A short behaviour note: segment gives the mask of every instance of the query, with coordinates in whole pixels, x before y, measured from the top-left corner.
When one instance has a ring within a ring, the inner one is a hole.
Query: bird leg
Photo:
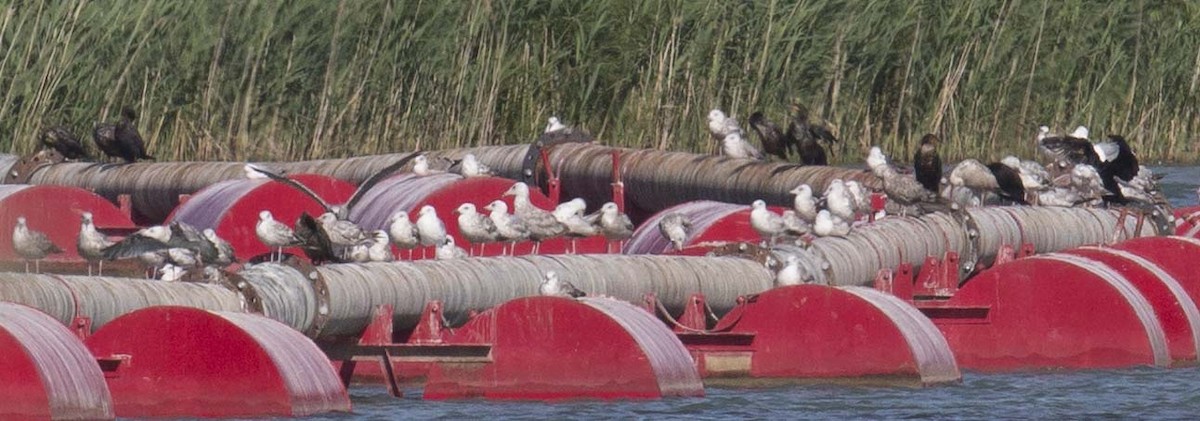
[[[25,272],[28,273],[30,272],[29,267],[29,261],[27,260],[25,260]]]
[[[103,276],[103,260],[99,260],[101,261],[98,261],[98,276]],[[90,266],[89,264],[89,268],[90,270]]]

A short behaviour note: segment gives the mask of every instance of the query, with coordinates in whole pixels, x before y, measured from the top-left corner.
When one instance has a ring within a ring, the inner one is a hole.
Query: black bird
[[[987,168],[991,171],[997,182],[998,186],[994,192],[1000,197],[1022,205],[1029,205],[1026,200],[1024,185],[1018,170],[999,162],[987,163]]]
[[[925,189],[939,195],[940,188],[940,184],[943,174],[943,166],[937,148],[940,141],[934,134],[927,134],[922,137],[920,145],[914,154],[913,163],[916,179]]]
[[[145,159],[154,160],[155,158],[147,154],[144,143],[134,123],[138,116],[132,108],[126,107],[122,111],[122,118],[114,127],[115,146],[119,156],[127,163],[131,163],[135,162],[139,159]]]
[[[782,130],[775,124],[765,118],[762,112],[755,112],[749,118],[749,123],[758,135],[762,143],[764,152],[776,156],[785,161],[788,159],[788,143]]]
[[[1053,136],[1044,138],[1039,141],[1039,148],[1045,153],[1053,158],[1075,164],[1087,164],[1096,168],[1104,187],[1112,194],[1104,196],[1107,202],[1120,203],[1124,202],[1117,179],[1129,181],[1139,172],[1139,162],[1126,140],[1120,135],[1110,134],[1106,141],[1093,144],[1086,139],[1073,136]]]
[[[299,246],[305,254],[314,264],[331,263],[341,263],[345,262],[334,249],[333,245],[326,232],[318,221],[306,212],[302,212],[293,228],[294,235],[300,242]]]
[[[807,109],[801,104],[793,102],[791,106],[793,117],[787,132],[791,147],[797,151],[800,156],[802,165],[827,165],[827,157],[824,149],[817,141],[821,140],[831,144],[837,141],[830,131],[822,125],[810,123]]]
[[[39,135],[40,141],[45,147],[54,149],[66,159],[71,160],[77,160],[81,158],[89,158],[86,150],[74,133],[65,127],[60,125],[51,127],[45,130]]]
[[[331,205],[310,189],[302,184],[284,176],[247,163],[244,169],[248,177],[257,173],[293,188],[312,198],[328,212],[334,214],[339,220],[347,220],[350,211],[374,185],[387,178],[421,154],[418,150],[402,157],[395,162],[383,168],[361,183],[346,203],[340,207]]]
[[[97,148],[104,156],[112,158],[118,158],[122,155],[117,143],[115,134],[116,130],[116,125],[111,123],[98,123],[94,126],[93,135],[93,140]]]

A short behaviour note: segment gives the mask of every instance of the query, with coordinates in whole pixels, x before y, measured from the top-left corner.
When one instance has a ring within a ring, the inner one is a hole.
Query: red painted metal
[[[1166,365],[1169,361],[1165,336],[1152,306],[1129,281],[1100,262],[1065,254],[1049,254],[1016,260],[987,270],[970,279],[954,296],[943,302],[917,302],[921,309],[944,333],[960,365],[965,368],[986,371],[1002,371],[1062,368],[1106,368],[1142,365]]]
[[[709,381],[719,377],[750,377],[762,379],[834,378],[884,379],[888,382],[927,384],[958,381],[961,377],[949,347],[936,328],[911,305],[891,295],[863,287],[832,287],[816,285],[801,285],[773,289],[748,298],[745,304],[724,316],[717,326],[718,333],[686,334],[681,336]]]
[[[1200,302],[1200,271],[1197,271],[1197,258],[1200,254],[1200,239],[1185,237],[1173,236],[1171,237],[1147,237],[1134,239],[1116,244],[1113,248],[1119,250],[1127,251],[1148,259],[1176,279],[1193,301]]]
[[[30,307],[0,301],[0,358],[4,363],[4,369],[0,371],[0,419],[114,419],[112,400],[102,372],[93,357],[75,335],[55,319]]]
[[[550,297],[527,297],[513,300],[480,314],[448,336],[445,342],[467,344],[492,343],[491,364],[464,368],[452,365],[438,365],[430,373],[424,395],[426,399],[442,399],[477,397],[516,400],[607,399],[649,399],[670,396],[703,396],[703,385],[687,351],[670,331],[651,315],[631,304],[606,298],[584,298],[579,300]]]
[[[260,316],[243,313],[217,312],[181,307],[154,307],[133,312],[112,321],[85,341],[95,356],[129,355],[129,363],[121,375],[107,379],[115,402],[117,415],[123,417],[237,417],[300,416],[333,411],[350,411],[350,402],[344,387],[323,353],[306,337],[282,324]]]
[[[617,205],[620,212],[626,212],[625,193],[624,184],[622,180],[621,165],[621,151],[617,149],[613,149],[611,153],[612,159],[612,188],[613,186],[612,201]]]
[[[238,259],[243,261],[271,251],[256,238],[255,229],[261,210],[270,210],[275,219],[289,225],[293,224],[302,212],[307,212],[315,217],[324,212],[320,204],[303,193],[284,184],[264,179],[237,179],[217,183],[198,192],[175,209],[168,217],[168,221],[185,222],[198,228],[214,228],[220,237],[229,241],[236,251]],[[344,203],[354,193],[355,185],[325,176],[309,174],[296,174],[289,177],[308,187],[330,204]]]
[[[952,296],[958,289],[959,255],[955,252],[949,250],[941,260],[931,256],[927,257],[915,279],[913,289],[913,296],[920,298],[944,298]]]
[[[1200,311],[1193,300],[1176,279],[1150,260],[1129,252],[1110,248],[1084,247],[1063,252],[1085,257],[1103,263],[1119,273],[1135,287],[1154,307],[1155,314],[1165,333],[1171,358],[1173,364],[1194,364],[1197,359],[1197,344],[1200,344]]]
[[[82,263],[75,246],[80,226],[80,217],[83,212],[91,212],[96,229],[114,234],[127,232],[135,228],[133,222],[112,203],[99,196],[79,188],[48,185],[0,185],[0,258],[0,262],[24,262],[12,249],[11,236],[18,217],[25,216],[30,229],[45,233],[64,253],[48,256],[46,261]]]
[[[658,225],[664,215],[671,213],[679,213],[688,218],[692,225],[685,243],[685,247],[717,242],[734,242],[741,241],[758,243],[762,239],[749,224],[749,206],[710,201],[694,201],[671,207],[650,217],[638,227],[625,248],[625,254],[662,254],[674,251],[670,242],[660,234]],[[783,208],[767,207],[779,214]]]
[[[1176,235],[1196,238],[1200,233],[1200,206],[1188,206],[1190,207],[1174,208],[1174,215],[1176,218]]]
[[[423,177],[412,174],[401,174],[380,182],[364,195],[356,208],[351,210],[350,219],[366,229],[387,229],[388,219],[395,211],[406,210],[415,224],[418,210],[427,205],[433,206],[446,228],[447,234],[455,238],[455,244],[467,250],[469,244],[459,231],[455,211],[462,203],[473,203],[479,212],[486,213],[483,207],[495,200],[502,199],[513,209],[512,197],[501,197],[515,182],[506,178],[492,177],[464,178],[453,174],[437,174]],[[606,253],[607,242],[602,236],[578,239],[574,245],[576,253]],[[562,254],[571,250],[571,243],[568,239],[558,238],[541,243],[539,254]],[[552,210],[556,203],[534,189],[530,193],[530,202],[543,209]],[[509,245],[505,243],[493,243],[483,246],[483,256],[501,255]],[[532,254],[533,242],[522,242],[515,246],[515,255]],[[424,252],[416,251],[413,255],[414,259],[435,257],[432,246]],[[399,257],[408,258],[408,253],[401,253]],[[478,245],[475,254],[480,255]]]

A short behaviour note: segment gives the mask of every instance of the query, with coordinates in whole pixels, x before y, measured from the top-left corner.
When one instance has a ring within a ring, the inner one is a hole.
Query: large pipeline
[[[1018,248],[1027,243],[1032,245],[1037,253],[1052,252],[1085,245],[1109,243],[1134,237],[1159,235],[1150,223],[1143,223],[1139,232],[1135,217],[1127,217],[1119,221],[1120,212],[1113,210],[1086,208],[1035,207],[973,207],[961,215],[931,214],[920,217],[889,217],[873,223],[857,226],[846,238],[828,237],[814,239],[808,247],[785,245],[776,247],[775,251],[782,256],[793,255],[798,256],[804,277],[816,283],[835,285],[870,285],[880,269],[893,269],[906,262],[919,269],[927,256],[941,257],[952,250],[960,255],[960,280],[978,268],[991,265],[1004,245]]]
[[[879,179],[856,169],[820,166],[804,167],[791,164],[739,160],[726,157],[678,152],[616,148],[593,144],[561,144],[550,149],[551,168],[561,176],[563,197],[581,197],[596,205],[612,199],[612,150],[619,151],[627,205],[644,213],[652,213],[683,202],[704,199],[746,204],[757,199],[780,205],[790,203],[789,190],[805,182],[821,192],[833,178],[858,180],[868,187],[880,187]],[[111,200],[123,194],[129,195],[135,212],[148,221],[162,221],[178,205],[179,197],[222,181],[243,177],[242,162],[143,162],[126,165],[100,165],[93,163],[60,163],[41,167],[17,179],[30,184],[55,184],[85,188]],[[260,163],[263,167],[286,173],[316,173],[358,183],[400,158],[403,154],[380,155],[296,162]],[[474,154],[498,175],[519,180],[524,179],[529,145],[508,145],[428,152],[432,163],[445,165],[469,152]]]

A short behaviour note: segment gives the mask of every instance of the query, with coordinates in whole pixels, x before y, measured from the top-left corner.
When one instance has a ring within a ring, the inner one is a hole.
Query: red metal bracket
[[[932,256],[927,257],[914,283],[914,298],[919,297],[933,299],[944,299],[953,296],[958,288],[959,255],[955,252],[951,251],[946,253],[944,259],[939,259]]]
[[[413,344],[439,344],[443,342],[442,332],[446,329],[442,312],[442,303],[438,300],[434,300],[427,303],[424,309],[417,325],[410,337],[408,343]]]
[[[551,165],[549,153],[549,148],[540,148],[541,157],[547,176],[548,193],[547,195],[553,203],[560,203],[561,189],[559,174],[554,171]]]
[[[97,357],[96,360],[105,378],[118,378],[122,373],[122,368],[128,367],[132,356],[127,354],[116,354],[104,357]]]
[[[625,212],[626,207],[625,200],[625,191],[621,176],[621,162],[620,158],[621,152],[616,149],[611,150],[612,164],[612,201],[617,205],[620,212]]]
[[[75,316],[70,324],[70,328],[75,335],[82,341],[86,340],[91,333],[92,320],[88,317],[84,316]]]
[[[706,301],[704,295],[700,293],[696,293],[690,297],[682,315],[678,320],[674,328],[675,333],[686,332],[705,331],[707,327]]]
[[[386,345],[392,343],[394,313],[392,304],[383,304],[375,307],[372,314],[372,320],[365,329],[359,340],[359,345]]]
[[[1012,261],[1016,259],[1016,252],[1011,245],[1007,244],[1003,244],[998,251],[993,263],[992,267],[998,266]]]
[[[1036,249],[1032,243],[1022,243],[1021,247],[1017,253],[1016,258],[1023,258],[1032,256],[1036,253]]]
[[[128,218],[132,219],[132,205],[131,196],[128,194],[119,194],[117,197],[117,205],[122,214]]]
[[[875,289],[892,295],[904,300],[911,302],[913,301],[913,284],[912,265],[908,263],[904,263],[894,270],[888,269],[881,269],[877,274],[874,285]]]

